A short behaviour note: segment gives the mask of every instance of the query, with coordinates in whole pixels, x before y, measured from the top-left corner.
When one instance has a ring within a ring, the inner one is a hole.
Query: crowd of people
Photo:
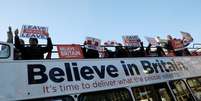
[[[135,48],[123,46],[120,43],[119,46],[115,46],[115,50],[110,50],[106,47],[105,47],[103,52],[100,52],[96,50],[94,50],[83,48],[84,56],[86,58],[115,58],[119,58],[136,57],[157,57],[174,56],[190,56],[192,55],[188,48],[184,48],[183,50],[175,51],[170,47],[172,46],[167,44],[166,47],[157,46],[152,49],[154,50],[151,50],[151,44],[149,44],[146,48],[143,46],[143,42],[141,42],[141,47],[138,48],[134,47]],[[101,56],[98,54],[102,53],[103,55]],[[85,51],[88,50],[87,52]]]
[[[175,56],[185,56],[200,55],[192,51],[191,53],[188,49],[189,48],[184,48],[180,50],[175,50],[172,45],[171,41],[175,39],[170,36],[169,34],[167,37],[167,43],[162,46],[159,45],[153,48],[152,45],[153,44],[150,44],[146,47],[144,47],[142,40],[140,43],[140,47],[123,46],[123,45],[119,43],[115,46],[114,45],[114,50],[110,50],[108,47],[104,47],[103,51],[93,50],[94,49],[89,49],[86,47],[85,46],[87,45],[85,41],[84,43],[85,44],[81,47],[84,58],[118,58],[137,57],[156,57]],[[8,37],[7,42],[10,43],[14,44],[14,58],[18,60],[20,59],[24,60],[43,59],[49,59],[51,58],[51,54],[53,47],[53,45],[48,33],[47,44],[45,47],[38,44],[38,39],[36,38],[30,38],[29,41],[29,45],[25,45],[25,44],[24,40],[20,39],[18,33],[19,35],[19,32],[17,28],[14,32],[15,37],[14,35],[13,37],[13,32],[11,27],[9,27],[8,30],[7,35]],[[46,57],[44,57],[45,52],[46,53],[48,53]]]
[[[184,39],[179,40],[185,45],[183,47],[183,48],[178,50],[174,49],[172,42],[174,42],[171,40],[177,40],[179,39],[173,38],[169,34],[167,37],[167,42],[165,43],[161,43],[164,45],[159,45],[152,47],[152,45],[150,42],[147,47],[144,47],[142,40],[140,43],[140,47],[124,46],[120,43],[119,43],[115,46],[112,47],[116,48],[112,50],[107,47],[104,47],[103,51],[94,50],[90,49],[86,49],[85,47],[81,48],[83,49],[84,57],[87,58],[119,58],[136,57],[157,57],[174,56],[196,56],[200,55],[200,53],[195,51],[188,51],[190,50],[186,47],[190,44],[187,44],[183,43]]]

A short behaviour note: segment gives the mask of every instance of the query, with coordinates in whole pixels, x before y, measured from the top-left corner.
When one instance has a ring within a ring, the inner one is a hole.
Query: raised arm
[[[47,40],[47,48],[48,52],[52,51],[53,47],[53,45],[50,37],[48,37]]]
[[[149,44],[146,48],[146,55],[148,55],[149,57],[151,49],[151,44],[149,42]]]
[[[40,50],[44,53],[49,52],[51,52],[53,48],[53,46],[50,36],[49,38],[49,33],[48,35],[47,38],[48,36],[47,41],[47,46],[42,48],[42,50]]]
[[[47,35],[48,39],[47,37],[47,46],[48,52],[51,52],[53,48],[53,45],[50,37],[49,36],[49,32]]]

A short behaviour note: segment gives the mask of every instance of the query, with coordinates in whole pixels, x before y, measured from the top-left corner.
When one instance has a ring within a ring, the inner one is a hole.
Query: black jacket
[[[141,45],[139,50],[134,50],[136,51],[132,50],[131,53],[131,57],[145,57],[145,53],[146,53],[144,49],[143,43],[142,42],[140,43]]]
[[[44,59],[44,53],[48,52],[52,52],[51,51],[53,48],[53,46],[50,38],[47,39],[47,46],[45,47],[41,47],[40,45],[36,46],[29,46],[25,47],[25,46],[20,44],[20,41],[18,36],[15,36],[15,47],[22,53],[22,57],[21,58],[26,60],[39,59]]]
[[[82,49],[84,57],[85,58],[99,58],[99,52],[97,50],[89,49],[88,49],[84,47]]]
[[[129,57],[129,51],[125,49],[121,46],[116,46],[115,49],[116,47],[115,53],[115,57],[118,58],[124,58]]]

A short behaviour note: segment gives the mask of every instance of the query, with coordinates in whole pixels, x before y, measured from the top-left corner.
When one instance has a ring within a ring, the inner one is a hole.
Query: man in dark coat
[[[51,40],[48,33],[48,35],[47,42],[47,46],[45,47],[41,47],[43,46],[38,45],[38,41],[37,38],[30,38],[29,40],[30,46],[25,46],[20,44],[20,40],[18,34],[19,33],[15,33],[15,46],[22,54],[22,59],[28,60],[39,59],[44,59],[44,53],[49,52],[53,49],[53,46]]]
[[[129,57],[129,51],[127,49],[123,48],[123,47],[119,42],[118,46],[115,46],[115,57],[118,58],[125,58]]]

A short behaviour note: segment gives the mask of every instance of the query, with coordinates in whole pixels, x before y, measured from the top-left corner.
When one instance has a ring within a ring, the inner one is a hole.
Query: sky
[[[194,39],[194,43],[201,43],[201,0],[0,0],[0,10],[1,14],[0,19],[0,41],[6,41],[7,36],[6,34],[8,26],[12,26],[13,30],[17,28],[21,29],[22,25],[29,25],[48,26],[50,35],[54,44],[82,44],[87,36],[93,37],[101,39],[102,43],[108,40],[115,40],[118,42],[122,43],[122,35],[138,35],[146,44],[145,36],[155,37],[159,36],[164,39],[169,34],[177,38],[181,38],[180,31],[185,31],[191,33]]]

